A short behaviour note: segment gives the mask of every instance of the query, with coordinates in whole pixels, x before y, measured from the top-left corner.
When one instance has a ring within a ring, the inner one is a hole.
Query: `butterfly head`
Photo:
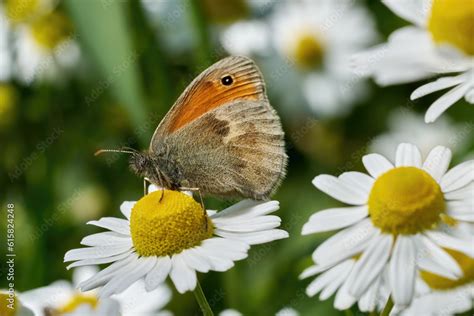
[[[153,161],[151,157],[148,153],[149,152],[138,152],[138,151],[131,154],[129,161],[129,165],[131,170],[136,174],[141,177],[145,177],[152,178],[152,176],[155,172],[154,171],[154,166]]]

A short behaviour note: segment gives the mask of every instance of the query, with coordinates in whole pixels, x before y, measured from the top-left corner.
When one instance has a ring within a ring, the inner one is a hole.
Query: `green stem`
[[[195,289],[193,292],[202,312],[204,316],[212,316],[214,315],[210,306],[205,296],[199,281],[197,281],[197,284]]]
[[[353,314],[351,310],[350,309],[346,309],[344,312],[345,315],[348,316],[353,316]]]
[[[393,301],[391,297],[392,296],[390,296],[383,310],[380,315],[381,316],[388,316],[390,313],[394,305]]]
[[[376,316],[377,314],[376,310],[375,310],[371,312],[370,311],[369,316]]]

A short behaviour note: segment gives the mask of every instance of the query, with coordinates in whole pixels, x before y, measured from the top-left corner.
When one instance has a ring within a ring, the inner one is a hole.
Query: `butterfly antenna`
[[[135,154],[137,151],[130,148],[126,148],[128,149],[101,149],[95,152],[94,155],[95,156],[97,156],[103,153],[112,152],[116,153],[120,153]]]

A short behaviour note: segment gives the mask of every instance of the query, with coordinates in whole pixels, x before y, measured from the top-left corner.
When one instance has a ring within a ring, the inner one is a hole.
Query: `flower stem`
[[[390,296],[383,310],[380,315],[381,316],[388,316],[390,313],[394,305],[393,301],[391,297],[392,296]]]
[[[202,312],[204,316],[212,316],[214,315],[210,306],[205,296],[199,281],[197,281],[197,284],[195,289],[193,292]]]

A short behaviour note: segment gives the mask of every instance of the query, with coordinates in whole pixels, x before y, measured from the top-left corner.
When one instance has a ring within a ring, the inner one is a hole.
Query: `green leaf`
[[[127,3],[123,1],[67,0],[65,4],[76,26],[78,37],[89,51],[90,56],[96,64],[97,70],[103,78],[98,89],[109,89],[129,114],[133,125],[137,127],[144,123],[145,117],[145,101],[139,75],[138,60],[140,53],[132,47],[126,13]],[[86,103],[92,102],[95,95],[91,91],[91,96],[86,96]],[[144,132],[137,136],[144,142]]]

